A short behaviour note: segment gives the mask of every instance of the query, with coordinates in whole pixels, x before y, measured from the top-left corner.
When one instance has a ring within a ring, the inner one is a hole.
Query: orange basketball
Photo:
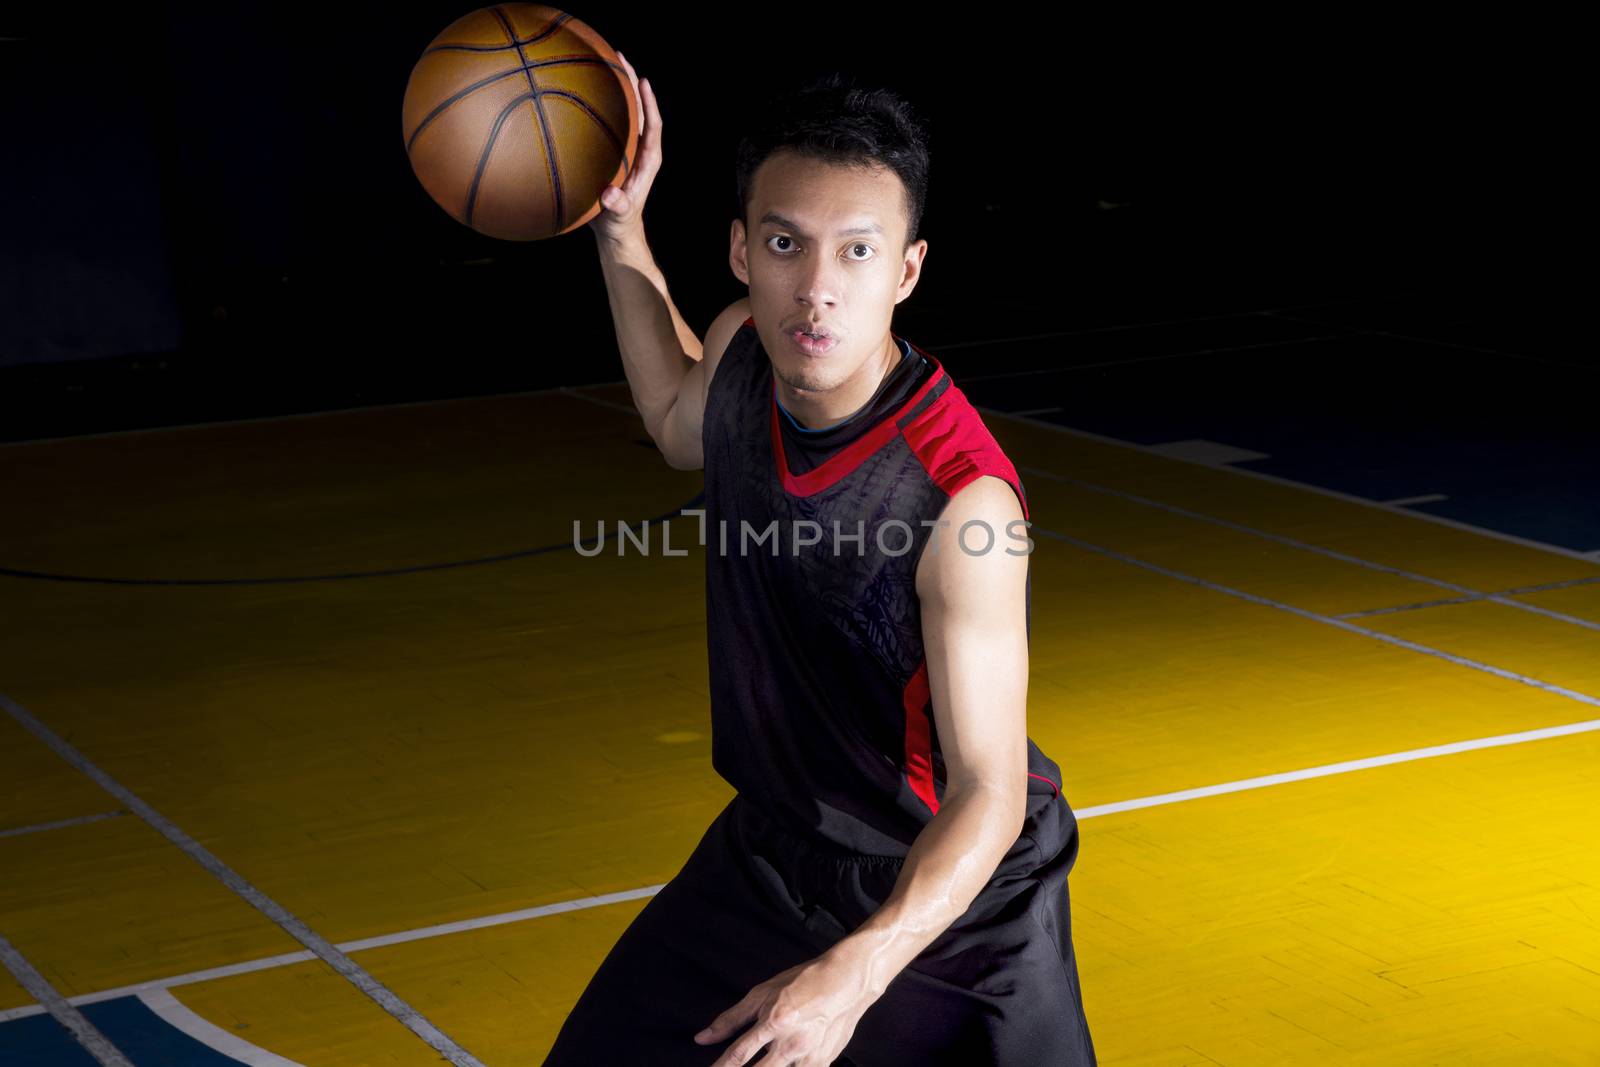
[[[424,51],[409,77],[403,104],[403,131],[409,160],[424,189],[453,217],[485,235],[512,240],[537,240],[565,233],[587,223],[603,210],[598,197],[605,186],[625,180],[637,152],[640,110],[628,74],[602,36],[569,13],[539,4],[507,3],[471,12],[447,26]]]

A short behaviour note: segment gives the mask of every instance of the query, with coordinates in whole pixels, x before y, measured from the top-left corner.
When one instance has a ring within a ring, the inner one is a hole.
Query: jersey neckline
[[[769,394],[769,428],[776,473],[785,491],[794,496],[810,496],[837,483],[900,432],[899,421],[928,395],[946,375],[943,365],[933,356],[907,340],[912,352],[928,359],[933,368],[926,381],[898,407],[886,413],[854,440],[812,470],[797,475],[789,471],[782,438],[776,376],[772,374]],[[898,343],[902,338],[891,330],[891,337]]]

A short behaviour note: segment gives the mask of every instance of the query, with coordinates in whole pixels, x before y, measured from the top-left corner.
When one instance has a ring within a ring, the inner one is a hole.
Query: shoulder
[[[946,380],[937,384],[934,398],[901,429],[915,456],[931,478],[952,500],[971,484],[986,479],[992,484],[979,492],[979,499],[996,496],[1003,487],[1011,493],[1023,519],[1028,517],[1027,500],[1017,470],[988,429],[978,412],[941,367],[938,374]]]
[[[939,518],[948,522],[947,535],[954,535],[963,525],[975,522],[990,528],[997,543],[1004,541],[1009,524],[1026,522],[1026,518],[1020,496],[1010,481],[998,475],[979,472],[952,494]],[[962,540],[974,550],[983,544],[987,536],[981,530]]]
[[[1027,579],[1029,544],[1020,496],[1006,479],[993,475],[978,474],[953,494],[940,516],[941,524],[934,532],[916,567],[915,587],[920,600],[995,608],[998,601],[1007,599],[1008,591],[1022,589]]]
[[[707,380],[711,379],[723,357],[736,339],[742,339],[755,328],[748,297],[742,297],[731,304],[718,314],[707,331],[702,351],[702,359],[705,364]]]
[[[748,298],[742,298],[725,308],[713,323],[706,336],[700,368],[704,407],[709,410],[714,395],[721,392],[729,379],[748,378],[751,366],[757,365],[754,354],[764,351],[752,316]]]

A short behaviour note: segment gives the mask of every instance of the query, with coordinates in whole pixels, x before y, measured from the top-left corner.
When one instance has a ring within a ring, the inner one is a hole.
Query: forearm
[[[627,240],[616,241],[597,235],[597,246],[619,348],[632,397],[653,439],[677,398],[682,379],[694,362],[702,358],[702,341],[686,323],[670,298],[664,276],[655,263],[642,231]]]
[[[1000,862],[1021,831],[1020,803],[997,788],[974,788],[964,791],[947,791],[937,813],[915,839],[890,896],[868,920],[829,950],[829,955],[848,957],[860,968],[873,995],[880,996],[892,979],[967,910],[977,895],[993,876]]]

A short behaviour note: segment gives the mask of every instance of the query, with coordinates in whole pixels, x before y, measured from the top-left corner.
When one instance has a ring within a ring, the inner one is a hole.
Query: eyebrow
[[[810,234],[801,233],[798,225],[785,217],[775,212],[769,212],[760,219],[760,224],[764,225],[770,223],[786,229],[794,230],[805,238]],[[838,231],[835,236],[884,235],[883,229],[874,222],[864,225]]]

